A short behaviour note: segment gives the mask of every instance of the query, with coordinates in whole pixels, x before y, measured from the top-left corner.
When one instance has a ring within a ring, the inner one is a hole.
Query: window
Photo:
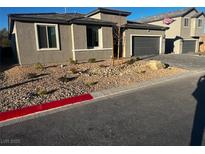
[[[184,27],[188,27],[189,25],[189,19],[188,18],[184,18]]]
[[[47,24],[38,24],[36,25],[37,37],[37,41],[38,49],[57,49],[59,48],[58,35],[57,25],[49,24],[45,25]]]
[[[198,27],[202,27],[202,19],[198,19]]]
[[[99,34],[98,34],[100,27],[92,26],[87,26],[86,30],[87,34],[87,47],[90,48],[98,47],[99,45]]]

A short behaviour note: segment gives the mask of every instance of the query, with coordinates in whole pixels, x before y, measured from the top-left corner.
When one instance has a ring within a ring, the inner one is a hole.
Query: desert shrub
[[[110,67],[108,65],[100,64],[99,67],[103,68]]]
[[[37,88],[36,91],[36,95],[39,96],[43,96],[48,94],[48,91],[44,88]]]
[[[89,82],[85,83],[85,85],[90,87],[91,86],[95,85],[99,82],[97,81],[93,82]]]
[[[96,59],[95,58],[92,58],[88,59],[88,62],[91,63],[95,63],[96,61]]]
[[[135,60],[138,61],[143,59],[139,57],[136,57]]]
[[[44,66],[40,63],[36,63],[35,65],[34,63],[34,68],[38,70],[43,70],[44,68]]]
[[[70,64],[77,64],[77,60],[73,60],[71,57],[69,60]]]
[[[129,65],[133,64],[136,60],[135,59],[131,59],[127,61],[126,60],[126,64],[130,64]]]
[[[28,79],[34,78],[38,75],[35,73],[29,73],[26,75]]]
[[[70,67],[70,71],[74,74],[78,73],[78,70],[76,68],[72,67],[71,69]]]
[[[62,82],[67,82],[77,79],[77,77],[71,77],[63,76],[57,79]]]

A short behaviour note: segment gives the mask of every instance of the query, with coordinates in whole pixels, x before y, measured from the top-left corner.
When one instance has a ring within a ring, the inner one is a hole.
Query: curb
[[[165,77],[158,79],[154,79],[149,81],[145,81],[141,83],[138,83],[134,85],[121,87],[115,88],[104,90],[97,92],[92,92],[91,94],[95,100],[98,99],[102,99],[106,97],[113,96],[121,94],[126,93],[137,90],[141,90],[140,89],[149,87],[163,83],[166,83],[168,81],[172,81],[181,79],[187,77],[189,77],[197,75],[204,74],[205,72],[204,70],[197,70],[193,71],[190,71],[180,74],[167,77]]]
[[[15,110],[8,111],[4,112],[0,112],[0,127],[1,127],[19,122],[23,121],[50,114],[65,110],[72,105],[77,104],[75,105],[83,103],[84,104],[92,100],[95,101],[109,97],[113,96],[127,93],[133,91],[138,90],[156,85],[163,83],[165,83],[168,81],[172,81],[184,78],[202,74],[205,73],[205,71],[188,71],[188,72],[168,77],[164,77],[159,79],[155,79],[148,81],[143,81],[145,82],[134,84],[136,85],[121,87],[104,90],[98,92],[94,92],[81,95],[68,98],[60,100],[49,102],[38,105],[31,106]]]
[[[4,123],[6,123],[10,121],[16,121],[21,118],[28,116],[32,116],[35,114],[55,109],[60,108],[64,106],[65,106],[82,102],[83,102],[94,99],[92,95],[88,93],[89,94],[85,94],[68,98],[60,100],[49,102],[38,105],[30,106],[19,109],[4,112],[0,112],[0,126]]]

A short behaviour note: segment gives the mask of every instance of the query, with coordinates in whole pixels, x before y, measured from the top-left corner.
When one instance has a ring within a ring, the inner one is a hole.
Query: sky
[[[9,27],[8,26],[8,14],[17,13],[60,13],[64,13],[66,9],[67,14],[68,13],[70,12],[75,13],[85,13],[85,14],[97,8],[93,7],[65,7],[67,8],[61,7],[0,7],[0,29]],[[128,17],[129,20],[136,20],[145,17],[159,14],[177,10],[182,9],[184,9],[181,7],[112,7],[112,9],[117,9],[127,11],[129,11],[133,13],[129,16]],[[199,11],[204,11],[205,13],[205,7],[197,8]]]

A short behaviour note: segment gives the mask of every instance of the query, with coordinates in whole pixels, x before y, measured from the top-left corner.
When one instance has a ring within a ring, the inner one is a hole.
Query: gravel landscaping
[[[166,66],[166,68],[156,69],[152,69],[147,65],[149,61],[143,60],[136,61],[128,60],[123,62],[121,61],[115,61],[115,65],[113,67],[111,60],[99,62],[93,63],[72,64],[60,65],[50,65],[42,66],[41,64],[37,64],[32,66],[15,66],[0,73],[0,112],[7,111],[13,109],[21,108],[27,106],[61,99],[90,92],[97,91],[104,89],[129,85],[135,83],[158,78],[168,76],[174,75],[185,72],[186,70],[180,68],[170,67]]]

